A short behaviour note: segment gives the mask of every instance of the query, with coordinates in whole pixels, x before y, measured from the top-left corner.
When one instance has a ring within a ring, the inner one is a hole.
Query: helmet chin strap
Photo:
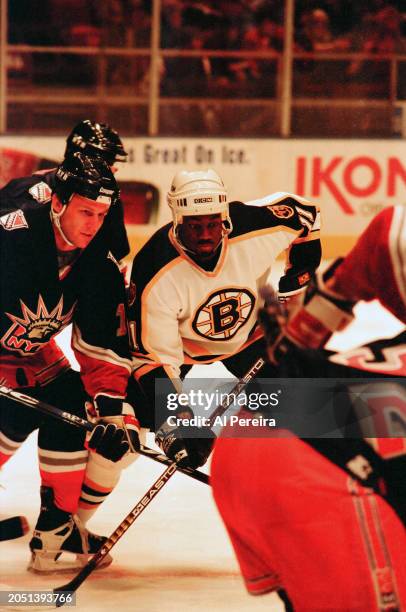
[[[64,241],[70,246],[75,248],[75,246],[67,237],[63,231],[61,225],[61,218],[65,211],[67,206],[66,204],[63,204],[59,213],[55,211],[52,205],[50,210],[51,216],[51,220],[53,224]]]

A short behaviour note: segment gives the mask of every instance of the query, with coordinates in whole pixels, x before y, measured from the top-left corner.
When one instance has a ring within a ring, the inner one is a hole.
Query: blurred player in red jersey
[[[405,391],[401,378],[405,373],[406,338],[404,332],[395,338],[379,341],[341,355],[321,351],[331,334],[349,324],[353,305],[359,300],[377,299],[406,324],[406,207],[392,207],[384,210],[372,221],[347,257],[314,278],[300,303],[290,304],[283,313],[272,305],[268,311],[265,323],[269,345],[269,360],[280,369],[281,376],[326,377],[330,378],[379,377],[388,396],[382,408],[375,408],[375,412],[388,410],[388,401],[396,418],[398,437],[383,437],[382,429],[377,428],[378,437],[372,441],[374,448],[365,439],[300,439],[291,431],[252,427],[227,432],[216,442],[212,464],[213,493],[234,547],[249,593],[260,594],[282,587],[286,590],[295,611],[353,610],[392,611],[403,609],[406,604],[406,535],[401,519],[405,517],[405,438],[398,435],[405,426]],[[400,401],[393,410],[395,390],[400,388]],[[362,435],[362,418],[359,423]]]

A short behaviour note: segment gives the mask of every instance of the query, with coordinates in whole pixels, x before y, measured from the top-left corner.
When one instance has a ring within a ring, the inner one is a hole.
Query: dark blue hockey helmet
[[[90,157],[101,156],[111,167],[116,162],[126,162],[128,154],[125,150],[122,142],[117,131],[112,128],[107,124],[95,122],[86,119],[77,124],[73,129],[69,135],[66,142],[65,156],[76,152],[80,152],[84,153]]]
[[[119,196],[119,188],[112,172],[108,164],[101,157],[91,157],[78,152],[66,156],[62,163],[57,167],[55,181],[54,191],[63,205],[68,204],[73,194],[78,194],[102,204],[111,205],[115,203]]]

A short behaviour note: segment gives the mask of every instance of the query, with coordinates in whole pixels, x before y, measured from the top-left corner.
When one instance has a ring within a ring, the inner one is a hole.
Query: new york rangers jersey
[[[83,382],[89,395],[106,394],[124,398],[130,369],[128,341],[124,307],[125,297],[124,283],[116,260],[110,252],[102,254],[89,248],[82,251],[76,261],[61,276],[59,268],[53,226],[50,217],[50,203],[25,209],[19,208],[0,216],[0,257],[2,270],[0,293],[0,378],[10,386],[29,386],[48,383],[69,365],[54,340],[56,335],[69,324],[73,323],[72,347],[80,364]]]

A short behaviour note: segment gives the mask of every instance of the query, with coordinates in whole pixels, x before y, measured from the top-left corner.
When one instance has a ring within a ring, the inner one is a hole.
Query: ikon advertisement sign
[[[326,192],[344,214],[352,217],[357,215],[368,216],[389,203],[406,203],[406,158],[402,159],[395,156],[376,156],[370,155],[354,156],[348,155],[340,155],[297,157],[295,170],[296,182],[296,193],[312,198],[321,198]]]

